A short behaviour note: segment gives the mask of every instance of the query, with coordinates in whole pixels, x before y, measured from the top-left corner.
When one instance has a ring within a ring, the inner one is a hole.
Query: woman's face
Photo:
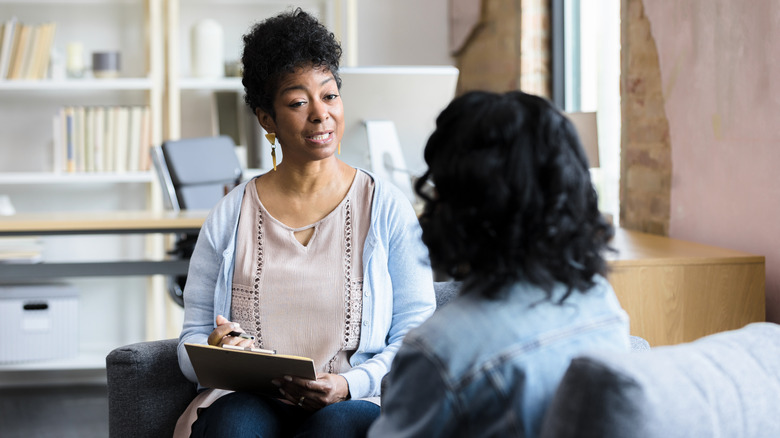
[[[343,107],[336,81],[331,72],[326,68],[307,67],[299,69],[282,78],[274,102],[277,119],[273,120],[266,114],[258,114],[261,122],[268,132],[274,132],[283,149],[284,161],[291,160],[298,162],[319,160],[333,156],[343,135],[344,126]]]

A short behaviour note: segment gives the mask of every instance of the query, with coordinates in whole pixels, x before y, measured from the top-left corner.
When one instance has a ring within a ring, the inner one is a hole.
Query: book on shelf
[[[81,106],[76,106],[73,111],[74,115],[73,119],[74,139],[75,159],[76,171],[81,172],[86,171],[87,154],[85,140],[85,133],[84,114],[85,108]]]
[[[40,237],[34,236],[24,237],[6,237],[0,238],[0,264],[18,264],[37,263],[42,261],[43,243]]]
[[[151,121],[151,111],[149,106],[143,107],[141,125],[141,141],[140,160],[139,164],[142,171],[148,171],[151,167],[151,151],[152,143],[151,136],[152,138],[151,128],[152,130]]]
[[[42,43],[40,42],[41,36],[41,29],[39,26],[29,25],[29,38],[25,47],[18,79],[31,79],[30,73],[34,68],[34,61],[37,47]]]
[[[117,107],[107,107],[105,110],[105,120],[103,161],[105,171],[110,172],[114,172],[115,170],[114,164],[115,146],[114,140],[115,136],[117,113]]]
[[[25,71],[24,78],[29,79],[35,79],[39,80],[47,77],[48,66],[53,42],[56,25],[53,23],[45,23],[34,27],[34,34],[33,43],[31,48],[32,52],[30,62]]]
[[[74,139],[75,132],[74,119],[74,112],[72,107],[69,107],[64,110],[65,129],[66,159],[66,172],[75,172],[76,170],[75,150]]]
[[[24,63],[24,59],[30,39],[30,26],[19,22],[18,26],[19,28],[18,35],[15,36],[12,49],[8,74],[6,79],[21,79],[22,70]]]
[[[115,157],[114,172],[125,172],[129,170],[128,166],[129,144],[129,108],[125,107],[118,107],[116,115],[116,127],[114,139],[115,145]]]
[[[51,51],[53,46],[56,24],[52,22],[35,25],[24,24],[15,17],[3,23],[0,48],[0,77],[13,80],[22,79],[30,80],[45,79],[47,75]]]
[[[53,167],[55,171],[78,172],[129,172],[148,171],[152,165],[148,156],[151,145],[151,122],[149,106],[65,106],[53,118]]]
[[[19,28],[18,25],[18,19],[15,17],[12,18],[3,23],[2,40],[2,45],[0,45],[0,79],[5,79],[8,74],[11,57],[14,46],[14,41],[18,33]]]
[[[129,109],[129,121],[128,144],[128,160],[127,162],[128,170],[132,171],[136,171],[140,170],[141,147],[142,140],[141,138],[142,132],[141,133],[142,126],[143,108],[139,106],[134,106]]]
[[[93,144],[94,148],[94,156],[95,172],[102,172],[106,171],[105,158],[106,142],[106,138],[105,134],[106,130],[105,120],[106,111],[105,107],[93,107],[94,121],[94,140]]]
[[[84,141],[84,151],[85,163],[84,171],[89,172],[93,172],[96,170],[95,161],[95,156],[94,152],[95,148],[94,141],[94,133],[95,129],[94,122],[94,114],[93,107],[84,107],[84,131],[83,135]]]

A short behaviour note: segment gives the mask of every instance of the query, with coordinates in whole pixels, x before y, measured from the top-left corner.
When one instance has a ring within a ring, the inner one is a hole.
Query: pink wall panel
[[[767,293],[767,315],[769,320],[780,323],[780,3],[776,0],[688,0],[682,1],[644,0],[644,6],[658,50],[672,150],[672,179],[670,236],[759,254],[766,256]]]

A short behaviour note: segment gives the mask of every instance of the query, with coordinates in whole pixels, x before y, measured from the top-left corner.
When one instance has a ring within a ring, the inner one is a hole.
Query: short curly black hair
[[[465,293],[476,291],[485,297],[496,297],[514,281],[527,281],[544,289],[550,297],[556,284],[564,284],[568,290],[561,302],[575,290],[584,291],[594,286],[594,274],[606,275],[608,269],[604,254],[615,231],[599,211],[597,195],[591,181],[587,159],[573,124],[546,99],[517,91],[500,94],[474,90],[454,99],[436,120],[436,128],[425,147],[425,160],[430,169],[416,182],[415,190],[427,202],[420,218],[423,231],[423,240],[429,249],[432,264],[452,277],[466,282]]]
[[[279,14],[256,24],[243,36],[244,48],[242,56],[243,71],[242,83],[245,89],[245,101],[254,113],[258,107],[275,118],[273,106],[274,97],[281,79],[285,74],[290,73],[301,67],[310,66],[327,68],[333,75],[339,88],[342,84],[338,72],[342,50],[340,45],[333,34],[313,16],[298,8],[293,11]]]

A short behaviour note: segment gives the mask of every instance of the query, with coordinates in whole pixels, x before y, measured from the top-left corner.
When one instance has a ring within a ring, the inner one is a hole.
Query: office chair
[[[187,210],[209,210],[225,195],[242,180],[242,169],[235,151],[233,140],[227,136],[217,136],[165,141],[161,146],[155,146],[151,149],[152,161],[162,188],[165,207],[174,211]],[[174,248],[168,253],[183,259],[190,259],[198,235],[185,233],[177,236]],[[183,307],[183,292],[186,281],[186,275],[168,278],[168,293],[175,302]]]

